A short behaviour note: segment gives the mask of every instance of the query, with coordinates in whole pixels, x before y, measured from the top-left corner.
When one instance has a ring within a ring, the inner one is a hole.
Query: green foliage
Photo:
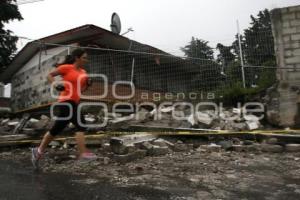
[[[246,64],[257,66],[261,66],[265,62],[275,61],[274,43],[274,39],[272,35],[272,31],[270,15],[269,11],[266,8],[264,11],[260,11],[256,19],[251,14],[251,27],[250,27],[244,31],[245,40],[243,40],[244,46],[245,46],[244,51]]]
[[[203,40],[192,37],[191,42],[190,40],[189,44],[184,47],[183,47],[180,49],[184,52],[185,56],[190,57],[204,59],[210,60],[214,60],[214,56],[213,55],[214,53],[211,47],[209,46],[208,45],[208,41]]]
[[[218,49],[220,53],[217,56],[217,62],[223,65],[223,66],[227,66],[227,65],[235,60],[236,56],[231,52],[233,49],[233,47],[231,46],[226,46],[220,43],[217,44],[217,49]]]
[[[4,26],[7,22],[8,23],[13,20],[21,20],[23,19],[20,13],[16,4],[12,4],[16,1],[14,0],[2,0],[0,3],[0,35],[1,33],[0,42],[0,73],[4,71],[11,61],[12,57],[12,54],[17,50],[16,45],[16,43],[18,39],[15,37],[10,37],[12,33],[12,31],[5,29]],[[3,36],[6,35],[8,36]]]

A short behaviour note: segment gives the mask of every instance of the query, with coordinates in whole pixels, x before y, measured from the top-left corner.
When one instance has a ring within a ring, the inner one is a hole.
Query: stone
[[[289,144],[285,145],[285,151],[290,152],[300,152],[300,144]]]
[[[163,147],[157,146],[152,146],[154,147],[150,150],[148,154],[152,156],[159,156],[164,155],[169,153],[169,148],[167,146]]]
[[[253,115],[245,115],[244,118],[245,120],[250,121],[259,121],[259,118],[257,116]]]
[[[213,144],[209,144],[211,145],[201,145],[197,150],[198,152],[200,148],[201,151],[201,149],[205,150],[209,152],[220,152],[221,150],[221,146],[219,145]]]
[[[259,128],[259,122],[257,121],[246,121],[247,129],[250,130],[255,130]]]
[[[135,160],[144,158],[147,154],[147,151],[145,150],[139,150],[141,149],[137,150],[133,152],[123,155],[118,155],[114,154],[113,157],[117,162],[124,163],[130,162]]]
[[[157,139],[152,142],[154,146],[155,145],[162,147],[168,146],[166,147],[170,146],[168,147],[173,147],[174,145],[174,144],[166,140],[160,138],[158,139]]]
[[[276,153],[280,153],[283,152],[283,147],[279,145],[263,144],[261,146],[261,150],[264,152]]]
[[[241,145],[232,145],[232,150],[237,152],[241,152],[246,151],[246,148],[248,147]]]
[[[248,152],[259,152],[263,149],[262,148],[260,144],[251,144],[253,145],[249,145],[245,146],[245,150]]]
[[[49,144],[50,147],[51,145],[51,148],[56,148],[61,146],[60,142],[56,141],[51,141]]]
[[[230,141],[221,141],[217,144],[220,145],[223,149],[228,150],[232,149],[233,143],[233,142],[229,140]]]
[[[278,144],[278,139],[276,138],[268,138],[266,141],[267,144]]]
[[[175,143],[173,147],[173,151],[178,152],[183,152],[188,151],[188,146],[187,145],[182,143],[183,144],[179,143]]]
[[[195,116],[197,121],[203,124],[207,125],[211,125],[213,121],[213,119],[209,114],[201,112],[196,112]]]
[[[244,140],[243,143],[245,145],[252,145],[254,142],[250,140]]]

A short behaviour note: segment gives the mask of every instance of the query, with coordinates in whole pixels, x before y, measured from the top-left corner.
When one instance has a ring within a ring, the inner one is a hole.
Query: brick
[[[296,20],[294,20],[290,21],[290,25],[293,27],[294,26],[300,26],[300,20],[298,19]]]
[[[300,34],[294,34],[292,35],[291,36],[291,40],[294,41],[299,41],[300,39]]]
[[[295,27],[291,28],[287,28],[283,29],[283,33],[284,35],[293,34],[297,33],[297,28]]]
[[[285,13],[287,14],[283,14],[282,17],[283,20],[291,20],[296,19],[296,14],[294,13]]]

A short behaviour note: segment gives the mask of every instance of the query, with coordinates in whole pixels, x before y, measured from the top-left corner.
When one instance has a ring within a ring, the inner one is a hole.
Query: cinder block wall
[[[50,88],[47,78],[48,73],[54,69],[53,65],[59,61],[57,60],[63,59],[66,54],[67,56],[67,49],[64,47],[59,47],[46,51],[48,52],[42,52],[41,59],[41,64],[39,58],[39,52],[26,63],[12,78],[11,108],[15,112],[40,106],[55,101],[55,99],[51,97]]]
[[[275,49],[277,61],[278,70],[277,71],[277,77],[279,84],[277,91],[279,94],[278,101],[279,103],[277,107],[278,111],[278,121],[278,125],[286,127],[290,126],[291,127],[297,125],[296,119],[299,114],[298,111],[299,96],[295,90],[296,87],[300,88],[300,5],[298,6],[275,9],[271,11],[272,26],[275,43]]]

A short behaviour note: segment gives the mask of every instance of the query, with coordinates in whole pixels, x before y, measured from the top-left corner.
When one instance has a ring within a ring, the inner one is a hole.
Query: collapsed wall
[[[300,122],[299,118],[300,98],[299,93],[300,95],[300,6],[296,6],[292,7],[289,7],[271,10],[272,29],[274,37],[275,49],[277,64],[277,78],[279,82],[278,87],[269,90],[269,94],[270,98],[267,107],[267,114],[269,122],[272,124],[284,127],[292,127],[299,126]]]

